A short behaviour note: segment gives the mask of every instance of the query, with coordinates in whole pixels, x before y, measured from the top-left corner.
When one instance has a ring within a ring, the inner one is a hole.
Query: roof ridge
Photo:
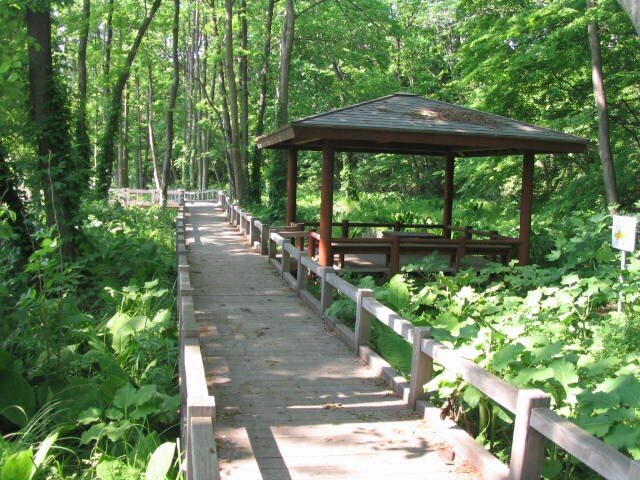
[[[323,112],[307,116],[290,122],[291,124],[295,124],[302,123],[306,121],[318,118],[326,115],[333,114],[338,112],[345,111],[376,102],[386,99],[401,95],[406,96],[416,96],[421,97],[420,95],[404,92],[397,92],[392,94],[391,94],[354,104],[343,107],[337,108]]]

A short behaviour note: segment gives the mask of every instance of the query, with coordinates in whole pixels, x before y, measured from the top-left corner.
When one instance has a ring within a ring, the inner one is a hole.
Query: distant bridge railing
[[[146,206],[154,204],[160,204],[161,200],[161,191],[157,189],[142,189],[120,188],[109,188],[109,200],[115,202],[121,203],[126,206]],[[188,191],[180,189],[167,190],[167,203],[177,206],[182,196],[187,201],[204,201],[217,199],[217,194],[218,190]]]
[[[199,338],[199,328],[195,319],[193,296],[193,290],[191,286],[185,239],[185,207],[184,198],[188,195],[183,195],[178,200],[178,212],[176,226],[177,279],[177,307],[179,326],[180,357],[179,362],[179,380],[182,400],[181,417],[181,439],[183,447],[186,480],[216,480],[220,479],[214,429],[215,421],[215,397],[209,396]]]
[[[640,463],[629,458],[549,409],[550,396],[538,389],[519,389],[462,356],[459,351],[452,349],[429,337],[429,327],[417,327],[375,299],[372,290],[359,288],[339,277],[333,267],[321,267],[308,253],[294,245],[299,236],[309,233],[297,231],[295,227],[270,228],[231,201],[224,192],[218,191],[216,200],[225,211],[230,222],[246,236],[250,244],[267,257],[288,283],[309,306],[321,315],[323,319],[356,354],[373,367],[378,369],[395,391],[421,414],[435,421],[440,419],[440,409],[430,406],[422,386],[432,378],[434,362],[454,372],[496,402],[515,415],[510,462],[507,466],[488,452],[463,430],[452,425],[447,429],[458,449],[488,478],[499,480],[536,480],[540,478],[544,460],[544,442],[548,439],[608,480],[640,480]],[[386,361],[368,347],[373,318],[387,326],[409,343],[413,349],[410,381],[397,374]],[[356,302],[355,333],[324,313],[333,301],[335,291]],[[310,271],[319,280],[320,299],[307,289]],[[274,245],[281,255],[275,255]]]

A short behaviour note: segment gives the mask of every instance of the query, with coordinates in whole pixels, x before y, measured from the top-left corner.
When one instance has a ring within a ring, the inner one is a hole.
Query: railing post
[[[303,291],[307,290],[308,282],[308,274],[309,270],[303,263],[303,258],[307,256],[306,252],[298,252],[300,253],[297,259],[298,260],[296,278],[296,287],[298,295]]]
[[[289,239],[284,239],[282,244],[281,263],[282,268],[281,273],[283,277],[285,272],[290,273],[291,256],[290,253],[285,246],[289,241]]]
[[[253,220],[253,216],[251,215],[247,215],[247,224],[248,232],[247,230],[248,241],[251,249],[255,248],[254,247],[255,233],[255,226]]]
[[[544,445],[545,437],[530,426],[531,412],[533,408],[548,408],[550,404],[550,396],[538,389],[530,390],[521,389],[518,393],[511,456],[509,467],[509,480],[538,480],[541,474],[544,460]]]
[[[265,224],[262,224],[260,235],[261,250],[260,251],[261,255],[267,255],[269,251],[270,236],[269,233],[269,226]]]
[[[408,404],[411,408],[415,409],[418,400],[426,399],[427,395],[424,391],[424,384],[431,380],[433,372],[433,359],[422,352],[422,342],[425,338],[429,337],[430,331],[429,327],[414,327],[413,332],[413,343],[410,386],[408,400]]]
[[[330,273],[335,273],[334,267],[329,266],[319,267],[319,273],[321,281],[321,298],[320,302],[321,310],[321,316],[324,317],[324,313],[329,306],[333,303],[334,287],[326,280],[326,276]]]
[[[356,295],[356,319],[355,328],[356,350],[356,354],[359,355],[360,346],[368,346],[371,332],[371,321],[372,315],[364,309],[363,302],[365,298],[373,296],[373,289],[359,288]]]

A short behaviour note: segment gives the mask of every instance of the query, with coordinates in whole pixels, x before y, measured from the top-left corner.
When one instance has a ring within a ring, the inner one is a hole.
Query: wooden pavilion
[[[441,156],[446,159],[443,219],[443,226],[452,227],[454,168],[456,159],[471,157],[523,155],[519,242],[519,265],[527,265],[529,260],[534,178],[534,160],[536,154],[565,153],[580,153],[586,150],[588,143],[586,139],[496,115],[470,109],[408,93],[397,93],[373,100],[295,120],[275,131],[257,139],[258,148],[283,149],[288,150],[288,175],[286,220],[288,224],[296,220],[297,167],[298,151],[303,150],[322,151],[321,208],[319,230],[319,263],[324,266],[333,265],[332,243],[333,194],[335,155],[336,151]]]

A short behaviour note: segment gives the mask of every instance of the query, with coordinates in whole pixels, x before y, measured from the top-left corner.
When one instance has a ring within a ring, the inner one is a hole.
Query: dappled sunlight
[[[257,478],[279,480],[317,477],[327,479],[360,478],[374,468],[376,478],[391,478],[407,472],[444,475],[454,471],[453,466],[445,465],[437,454],[439,441],[427,422],[417,417],[375,372],[359,360],[294,294],[263,257],[249,249],[243,237],[227,223],[223,215],[206,218],[192,213],[191,218],[200,223],[186,233],[195,239],[190,245],[189,254],[194,292],[194,310],[199,323],[202,354],[209,392],[215,397],[217,409],[216,434],[222,479]],[[475,477],[452,475],[456,478],[470,479]]]

